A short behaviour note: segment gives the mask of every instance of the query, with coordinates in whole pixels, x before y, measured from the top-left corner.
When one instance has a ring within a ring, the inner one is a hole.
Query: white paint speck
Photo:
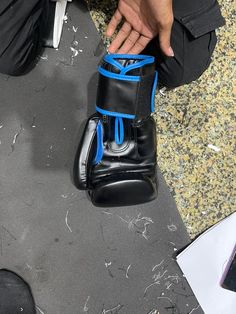
[[[160,281],[156,281],[154,282],[145,288],[144,292],[144,296],[146,296],[147,292],[147,290],[151,287],[155,285],[159,285],[160,283]]]
[[[113,215],[114,214],[106,211],[102,211],[103,214],[109,215]]]
[[[152,268],[152,272],[156,270],[155,269],[162,265],[164,261],[164,258],[160,263],[156,265]]]
[[[87,305],[90,298],[90,296],[88,296],[83,309],[84,312],[88,312],[89,309]]]
[[[158,310],[157,309],[153,309],[149,312],[147,313],[149,314],[160,314]]]
[[[189,314],[193,313],[193,311],[197,310],[200,306],[199,304],[198,306],[192,309],[189,313]]]
[[[27,262],[26,264],[27,268],[31,271],[33,269],[32,266],[30,266]]]
[[[180,281],[180,276],[179,278],[178,274],[174,274],[176,275],[169,275],[163,279],[167,280],[171,280],[172,282],[176,282],[178,284]]]
[[[48,55],[47,54],[45,55],[40,56],[40,59],[47,61],[48,59]]]
[[[164,87],[160,89],[159,92],[162,96],[163,96],[167,95],[165,93],[167,88],[165,87]]]
[[[72,43],[72,46],[78,46],[79,44],[80,43],[76,40],[75,39]]]
[[[68,23],[68,17],[67,13],[66,13],[63,19],[65,23]]]
[[[112,262],[111,261],[109,262],[105,262],[105,266],[107,269],[110,265],[111,267]]]
[[[72,47],[70,47],[70,51],[71,50],[73,54],[72,57],[76,57],[78,54],[79,53],[78,50]]]
[[[45,314],[42,309],[38,306],[36,304],[36,308],[40,314]]]
[[[66,217],[65,218],[65,222],[67,227],[72,234],[72,230],[68,223],[68,216],[69,210],[67,210]]]
[[[212,144],[208,144],[207,147],[215,151],[215,152],[219,152],[221,149],[218,147]]]
[[[105,314],[111,312],[109,313],[114,313],[112,312],[116,313],[119,312],[117,311],[123,307],[119,304],[118,305],[112,308],[108,309],[107,310],[103,309],[102,314]]]
[[[170,288],[173,284],[169,282],[167,282],[166,284],[165,282],[166,288],[168,291]]]
[[[169,230],[169,231],[174,232],[178,229],[177,228],[176,225],[172,224],[167,226]]]
[[[157,299],[165,299],[168,300],[173,306],[173,301],[168,297],[157,297]]]
[[[18,134],[17,132],[14,136],[12,144],[15,144],[16,143],[16,139],[17,139]]]
[[[152,278],[155,280],[153,281],[156,281],[162,278],[168,271],[169,270],[166,270],[161,274],[159,271],[158,274],[154,274]]]
[[[126,274],[126,278],[129,278],[128,273],[131,266],[131,264],[127,267]]]

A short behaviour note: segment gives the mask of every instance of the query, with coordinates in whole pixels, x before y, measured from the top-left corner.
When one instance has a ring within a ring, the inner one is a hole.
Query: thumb
[[[172,23],[167,25],[166,26],[159,29],[159,39],[160,47],[163,53],[167,56],[172,57],[174,56],[174,52],[171,46],[170,41],[171,33]]]

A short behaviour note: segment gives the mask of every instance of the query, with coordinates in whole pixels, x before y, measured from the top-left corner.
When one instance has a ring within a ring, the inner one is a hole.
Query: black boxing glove
[[[91,200],[95,206],[122,206],[133,205],[147,202],[157,198],[156,153],[156,131],[154,119],[150,116],[154,108],[154,102],[157,79],[153,57],[144,55],[127,55],[111,54],[105,56],[99,70],[99,79],[97,93],[96,113],[92,116],[88,120],[81,138],[75,159],[73,175],[76,187],[81,190],[88,190]]]

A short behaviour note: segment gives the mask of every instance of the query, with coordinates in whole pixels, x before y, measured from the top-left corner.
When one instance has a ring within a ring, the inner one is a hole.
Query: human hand
[[[108,51],[111,53],[122,53],[137,54],[141,52],[153,38],[158,35],[161,49],[166,56],[174,56],[174,53],[171,47],[170,42],[171,30],[173,22],[172,0],[119,0],[118,7],[110,21],[107,28],[106,35],[110,38],[114,33],[119,25],[124,19],[123,25],[109,47]]]

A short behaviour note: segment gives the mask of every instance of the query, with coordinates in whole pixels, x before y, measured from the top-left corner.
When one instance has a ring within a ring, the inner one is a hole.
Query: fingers
[[[134,54],[138,54],[144,50],[144,49],[151,40],[150,38],[140,35],[137,31],[131,30],[131,26],[130,25],[129,34],[128,36],[128,28],[124,30],[123,30],[121,34],[118,33],[117,37],[114,40],[108,49],[110,53],[127,54],[125,53]],[[119,38],[117,38],[118,36],[119,34]]]
[[[171,34],[172,23],[173,23],[172,21],[165,25],[161,27],[160,26],[159,33],[159,39],[160,47],[162,51],[166,56],[173,57],[174,55],[173,48],[172,50],[170,42]]]
[[[114,33],[117,27],[121,21],[122,20],[122,16],[119,10],[117,9],[111,19],[107,27],[106,34],[107,37],[111,37]]]
[[[130,34],[125,40],[122,46],[121,46],[117,52],[117,53],[121,54],[125,54],[128,53],[138,40],[140,36],[140,35],[137,31],[133,30],[132,30]]]
[[[130,54],[138,54],[144,50],[144,49],[151,40],[150,38],[146,37],[141,35],[134,45],[133,46],[128,52]]]
[[[113,41],[109,47],[108,51],[111,53],[116,53],[123,54],[127,53],[132,54],[138,54],[144,50],[144,49],[151,40],[151,38],[142,35],[138,32],[132,29],[131,25],[126,21],[122,26],[120,30]],[[172,23],[172,21],[164,25],[160,26],[159,31],[159,40],[161,49],[166,56],[173,57],[174,55],[173,49],[171,47],[170,42]],[[116,28],[115,24],[113,24],[114,28],[114,32]],[[119,25],[118,19],[116,21]]]
[[[129,36],[131,32],[132,28],[130,24],[128,22],[124,22],[124,23],[113,41],[109,47],[108,51],[111,53],[115,53],[120,47],[123,43]]]

